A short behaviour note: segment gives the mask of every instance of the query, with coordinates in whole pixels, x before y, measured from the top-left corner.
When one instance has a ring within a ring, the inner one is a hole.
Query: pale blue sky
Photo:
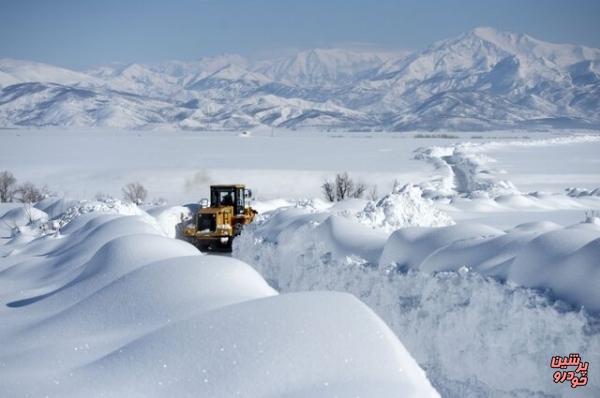
[[[91,68],[114,61],[131,62],[160,61],[175,59],[187,61],[207,56],[231,53],[249,55],[292,47],[301,49],[330,46],[350,42],[369,43],[414,50],[421,49],[438,40],[454,37],[479,26],[490,26],[500,30],[525,33],[544,41],[585,45],[600,48],[600,0],[306,0],[300,1],[272,0],[0,0],[0,57],[38,61],[75,69]]]

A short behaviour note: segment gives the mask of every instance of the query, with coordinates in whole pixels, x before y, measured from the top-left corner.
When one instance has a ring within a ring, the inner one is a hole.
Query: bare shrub
[[[336,196],[337,200],[341,200],[350,197],[354,189],[354,183],[347,172],[342,173],[338,173],[335,180],[336,188]]]
[[[10,171],[4,171],[0,173],[0,202],[12,202],[16,193],[16,184],[17,180]]]
[[[125,200],[130,201],[137,204],[142,204],[146,199],[148,195],[147,189],[139,182],[129,183],[122,189],[123,196]]]
[[[321,187],[325,196],[326,199],[331,202],[334,202],[336,197],[335,194],[335,185],[333,182],[329,181],[325,181],[322,185]]]
[[[27,221],[27,225],[31,225],[34,221],[38,220],[38,219],[35,214],[34,208],[31,201],[23,204],[23,208],[25,217]]]
[[[39,188],[32,183],[28,181],[19,186],[16,191],[16,193],[18,196],[18,201],[22,203],[33,203],[38,202],[48,196],[49,196],[49,191],[47,187]]]
[[[361,198],[366,191],[367,188],[365,184],[361,182],[357,183],[351,178],[347,172],[345,172],[336,174],[335,182],[326,181],[321,187],[325,196],[325,198],[331,202],[348,198]]]
[[[595,218],[600,218],[600,210],[588,210],[590,211],[585,211],[586,220],[584,221],[587,223],[593,223]]]
[[[357,182],[355,187],[350,197],[355,198],[361,198],[364,194],[366,190],[366,186],[365,183],[361,182]]]
[[[376,201],[379,199],[378,188],[376,184],[370,187],[367,197],[367,198],[372,201]]]

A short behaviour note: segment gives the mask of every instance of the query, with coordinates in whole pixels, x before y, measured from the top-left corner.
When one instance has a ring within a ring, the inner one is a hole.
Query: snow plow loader
[[[202,252],[213,251],[231,251],[233,239],[241,233],[245,225],[253,221],[257,211],[246,205],[246,199],[251,197],[251,192],[242,184],[235,184],[231,185],[211,185],[210,190],[210,201],[204,198],[201,202],[201,207],[194,217],[194,224],[189,226],[184,229],[185,240],[194,245]]]

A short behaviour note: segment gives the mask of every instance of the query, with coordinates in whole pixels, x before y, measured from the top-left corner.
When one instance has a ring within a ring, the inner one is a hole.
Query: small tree
[[[321,187],[325,196],[328,201],[333,202],[335,201],[335,185],[333,182],[329,181],[325,181],[322,185]]]
[[[48,195],[48,189],[45,187],[41,189],[37,187],[31,182],[27,181],[18,187],[16,191],[19,197],[18,200],[23,203],[33,203],[38,202]]]
[[[148,192],[144,186],[138,182],[133,183],[128,183],[122,190],[123,196],[125,200],[133,202],[139,205],[143,203],[146,199],[148,195]]]
[[[342,200],[351,196],[351,195],[354,190],[354,183],[347,172],[342,173],[338,173],[336,176],[336,196],[337,200]]]
[[[348,198],[361,198],[366,190],[366,186],[363,182],[355,183],[354,181],[347,172],[336,174],[335,182],[326,181],[321,187],[326,198],[328,200],[332,202],[338,200],[342,200]]]
[[[361,198],[365,192],[366,190],[366,185],[362,182],[358,182],[356,185],[356,186],[351,194],[351,197],[354,198]]]
[[[12,202],[16,193],[16,179],[11,172],[7,171],[0,172],[0,202]]]

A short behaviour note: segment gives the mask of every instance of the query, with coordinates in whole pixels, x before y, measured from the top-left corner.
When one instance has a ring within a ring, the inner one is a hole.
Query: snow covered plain
[[[58,190],[58,199],[48,199],[33,207],[2,205],[0,212],[4,226],[0,251],[0,384],[3,396],[110,396],[386,397],[397,396],[437,396],[420,368],[443,397],[518,396],[600,396],[600,328],[600,219],[590,212],[600,210],[599,136],[595,132],[486,133],[485,140],[472,134],[458,134],[456,138],[417,138],[415,134],[255,132],[250,136],[222,133],[0,130],[0,169],[9,170],[22,182],[28,180]],[[193,247],[174,239],[181,218],[189,215],[190,204],[207,195],[209,183],[243,182],[255,189],[260,216],[234,244],[233,258],[199,254]],[[319,199],[321,182],[341,171],[378,188],[379,201],[351,200],[330,204]],[[577,353],[590,364],[585,387],[554,382],[551,358]],[[120,187],[137,179],[157,198],[165,197],[170,205],[137,207],[116,201],[89,201],[97,192],[120,197]],[[13,226],[19,226],[20,235],[9,237]]]

